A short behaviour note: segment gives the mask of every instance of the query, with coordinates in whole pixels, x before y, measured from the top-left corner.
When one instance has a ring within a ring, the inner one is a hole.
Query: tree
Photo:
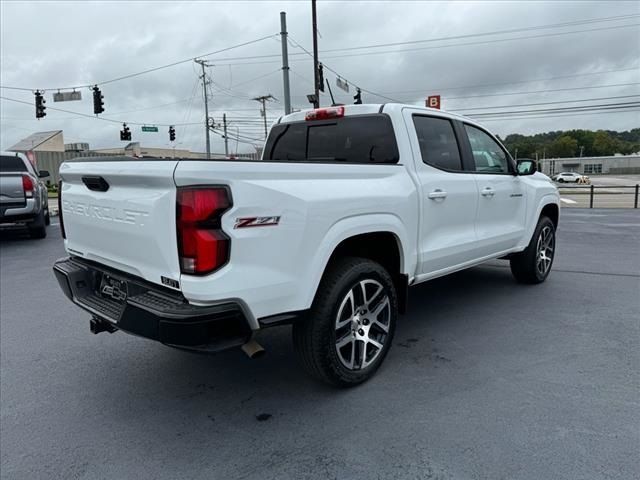
[[[595,152],[599,155],[612,155],[616,153],[616,140],[610,136],[607,132],[600,130],[595,133],[593,144],[593,148]]]
[[[551,157],[574,157],[578,148],[578,144],[577,140],[567,135],[563,135],[552,142],[549,149]]]

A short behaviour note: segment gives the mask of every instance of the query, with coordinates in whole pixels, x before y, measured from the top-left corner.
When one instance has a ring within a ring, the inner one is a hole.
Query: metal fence
[[[567,187],[563,186],[559,188],[563,206],[585,208],[638,208],[640,188],[640,184],[635,185],[617,186],[583,185]]]

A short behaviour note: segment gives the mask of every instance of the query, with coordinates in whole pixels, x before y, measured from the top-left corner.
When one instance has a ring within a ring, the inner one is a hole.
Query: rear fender
[[[312,272],[311,287],[305,294],[304,303],[308,309],[312,303],[331,256],[340,243],[347,239],[357,235],[381,232],[391,232],[397,240],[400,254],[400,274],[407,274],[412,278],[416,265],[415,245],[410,245],[407,230],[399,217],[391,214],[368,214],[344,218],[333,224],[326,234],[321,242],[317,253],[313,259],[310,271]]]

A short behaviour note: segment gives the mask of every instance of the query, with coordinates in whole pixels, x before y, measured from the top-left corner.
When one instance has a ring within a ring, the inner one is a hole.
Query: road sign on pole
[[[142,126],[142,132],[158,132],[158,127],[156,126]]]
[[[439,95],[431,95],[433,96],[428,96],[425,103],[425,106],[429,108],[440,109],[441,107],[441,96]]]

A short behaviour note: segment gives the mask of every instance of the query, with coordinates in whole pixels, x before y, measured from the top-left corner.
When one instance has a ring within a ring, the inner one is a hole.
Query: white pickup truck
[[[436,110],[397,104],[336,106],[282,116],[271,128],[261,161],[238,161],[181,159],[83,158],[61,165],[60,218],[68,257],[55,262],[54,271],[64,293],[92,316],[91,329],[94,333],[120,330],[186,350],[215,351],[241,346],[249,355],[260,350],[255,338],[264,327],[292,323],[294,347],[304,367],[315,377],[338,386],[355,385],[371,377],[383,361],[392,343],[397,318],[407,307],[407,287],[497,258],[507,258],[516,281],[533,284],[546,280],[555,254],[555,233],[559,217],[559,191],[531,160],[516,162],[494,136],[472,120]]]

